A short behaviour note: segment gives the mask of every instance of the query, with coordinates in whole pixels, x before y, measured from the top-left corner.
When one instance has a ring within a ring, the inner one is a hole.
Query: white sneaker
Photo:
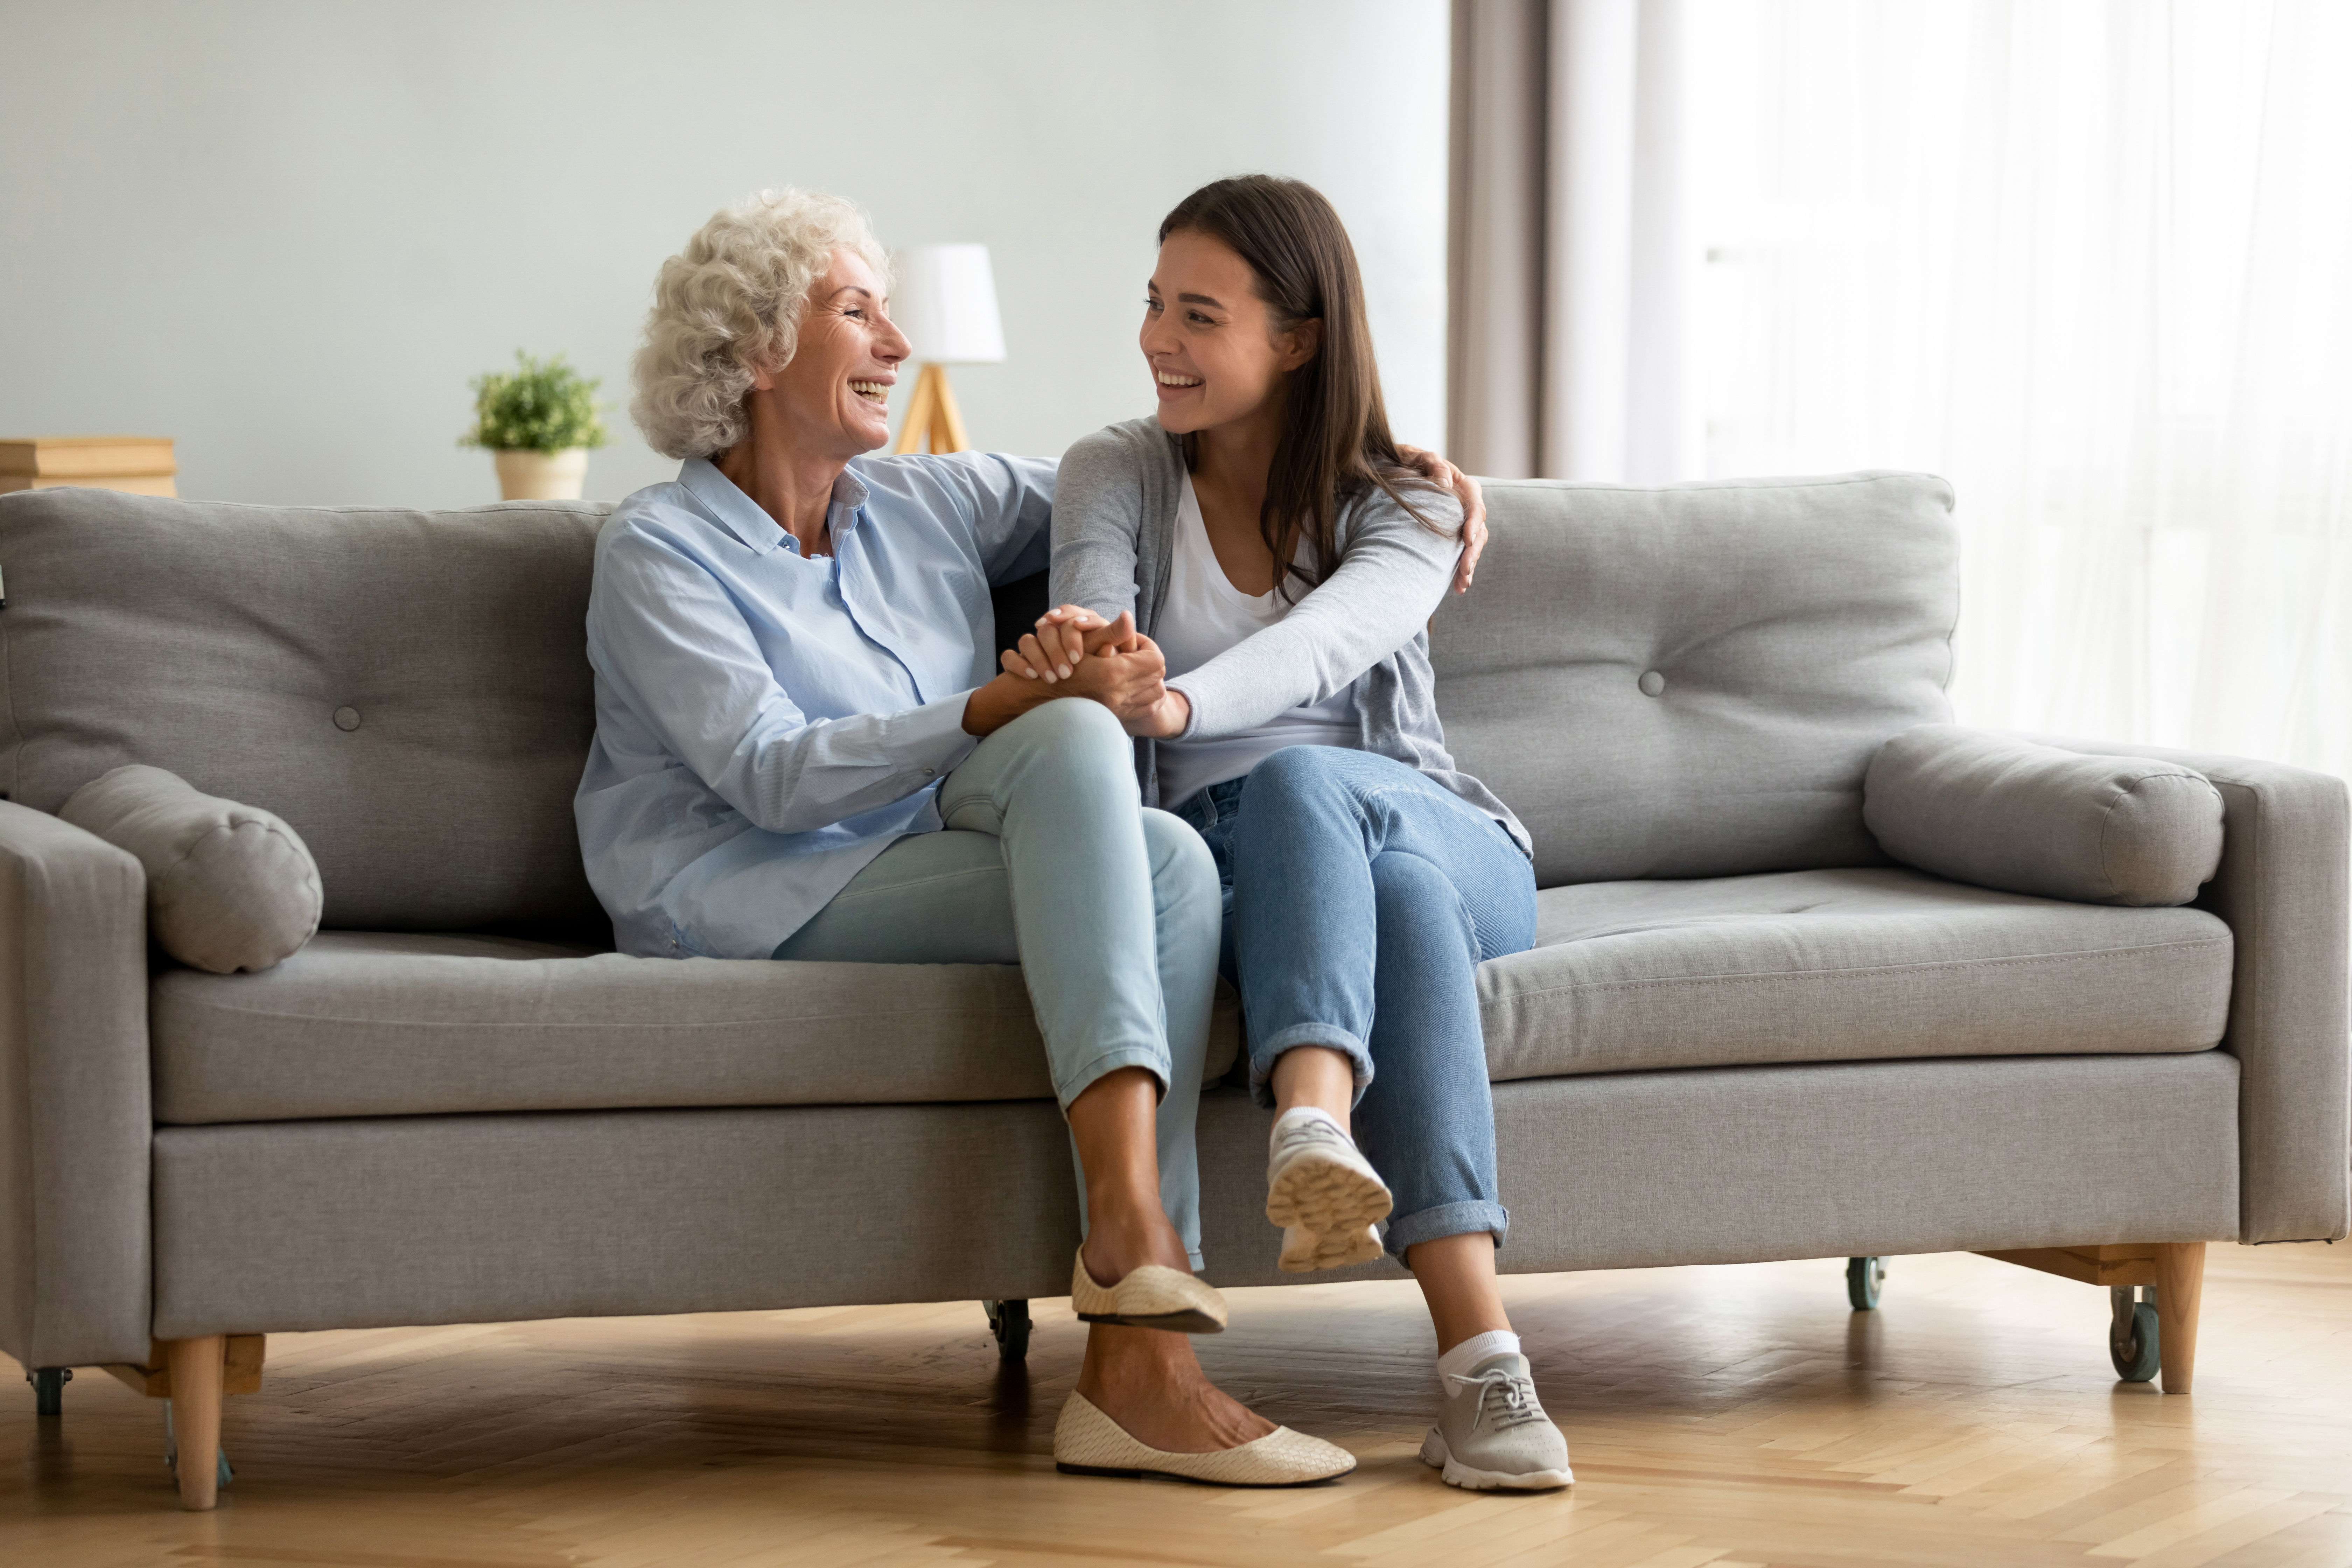
[[[1442,1469],[1445,1483],[1469,1489],[1545,1490],[1573,1485],[1566,1439],[1542,1409],[1525,1356],[1505,1353],[1480,1363],[1471,1374],[1446,1376],[1438,1425],[1431,1429],[1420,1451],[1424,1463]]]
[[[1286,1230],[1280,1266],[1287,1271],[1301,1272],[1370,1260],[1380,1256],[1377,1237],[1368,1238],[1372,1225],[1389,1215],[1394,1204],[1391,1194],[1351,1140],[1323,1116],[1291,1113],[1278,1120],[1271,1141],[1265,1214],[1270,1222]],[[1296,1241],[1288,1233],[1295,1229],[1305,1234]]]

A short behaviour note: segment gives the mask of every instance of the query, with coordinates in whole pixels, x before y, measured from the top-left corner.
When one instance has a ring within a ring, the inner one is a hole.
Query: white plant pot
[[[576,447],[553,453],[524,449],[500,449],[494,454],[503,500],[577,500],[582,498],[588,449]]]

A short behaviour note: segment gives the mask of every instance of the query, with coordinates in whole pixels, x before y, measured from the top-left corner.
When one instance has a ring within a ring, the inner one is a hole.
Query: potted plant
[[[560,353],[543,362],[518,349],[516,372],[485,374],[470,383],[476,394],[476,421],[458,444],[492,449],[504,500],[581,498],[588,450],[608,444],[609,437],[593,396],[602,380],[579,376]]]

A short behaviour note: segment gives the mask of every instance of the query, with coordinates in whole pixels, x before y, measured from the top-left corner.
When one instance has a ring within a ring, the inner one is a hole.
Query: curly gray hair
[[[653,448],[673,458],[707,458],[735,445],[748,431],[744,403],[757,373],[788,363],[795,351],[802,306],[840,248],[865,258],[887,284],[888,261],[860,209],[840,197],[788,187],[761,193],[715,214],[659,271],[642,346],[635,359],[632,416]]]

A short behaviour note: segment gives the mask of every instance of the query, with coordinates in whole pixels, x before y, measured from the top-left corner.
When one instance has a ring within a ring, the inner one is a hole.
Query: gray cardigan
[[[1385,493],[1376,491],[1345,510],[1338,521],[1340,565],[1281,620],[1169,685],[1187,696],[1192,715],[1180,739],[1213,738],[1255,727],[1295,707],[1350,693],[1362,749],[1404,763],[1500,822],[1523,852],[1532,856],[1531,838],[1507,806],[1478,780],[1454,768],[1435,708],[1425,625],[1443,601],[1460,550],[1457,539],[1430,531]],[[1144,636],[1155,636],[1166,596],[1184,468],[1180,441],[1149,417],[1107,427],[1076,442],[1062,458],[1056,482],[1050,591],[1053,604],[1080,604],[1110,618],[1131,609]],[[1155,744],[1138,741],[1138,770],[1146,805],[1158,805]],[[1420,508],[1438,522],[1459,525],[1459,505],[1450,494],[1433,491]]]

